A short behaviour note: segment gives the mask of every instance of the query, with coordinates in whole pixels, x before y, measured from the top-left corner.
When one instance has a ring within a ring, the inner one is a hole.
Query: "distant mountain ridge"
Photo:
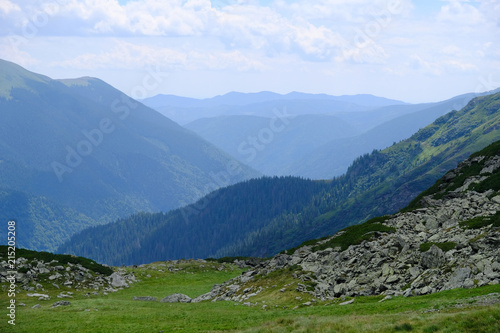
[[[204,99],[196,99],[167,95],[159,95],[142,100],[144,103],[182,125],[204,118],[223,116],[245,115],[265,117],[274,117],[274,110],[285,111],[293,115],[323,114],[336,115],[343,112],[350,113],[358,113],[364,111],[368,111],[388,105],[407,105],[403,102],[370,95],[334,96],[323,94],[311,94],[295,92],[284,95],[271,92],[249,93],[241,93],[233,92],[225,95]],[[362,114],[356,116],[362,118]]]
[[[483,94],[468,93],[440,102],[420,105],[400,106],[408,109],[408,112],[393,119],[387,121],[359,135],[333,140],[311,151],[300,160],[286,168],[283,172],[293,175],[298,175],[315,179],[320,178],[329,178],[339,176],[346,172],[349,166],[355,158],[376,149],[382,149],[407,138],[414,133],[430,124],[438,118],[451,111],[463,108],[467,103],[475,97]]]
[[[185,205],[222,186],[226,186],[247,179],[260,176],[257,172],[238,162],[195,134],[131,98],[99,79],[86,77],[77,79],[53,80],[45,76],[30,72],[15,64],[0,59],[0,186],[6,190],[25,193],[27,198],[44,198],[48,209],[53,203],[62,208],[70,208],[89,224],[109,222],[139,211],[169,210]],[[47,237],[46,229],[58,230],[50,222],[56,223],[60,226],[75,221],[67,221],[68,215],[63,214],[46,219],[37,219],[36,206],[30,205],[34,210],[30,216],[36,228],[43,228],[43,232],[35,233],[33,237]],[[35,249],[54,250],[54,240],[61,241],[69,236],[54,232],[53,240],[43,239],[29,240],[29,244],[39,244]],[[10,219],[19,219],[17,207],[9,207],[3,213]],[[69,225],[68,230],[77,230]]]
[[[325,94],[314,94],[298,92],[292,92],[285,94],[281,94],[268,91],[253,93],[229,92],[229,93],[208,98],[201,99],[161,94],[141,100],[144,104],[153,108],[165,106],[184,107],[208,107],[228,105],[244,105],[281,100],[295,100],[299,99],[316,100],[332,100],[350,103],[370,107],[379,107],[393,105],[406,104],[405,102],[367,94],[348,95],[336,96]]]
[[[383,149],[410,136],[449,111],[462,108],[476,95],[471,93],[458,96],[442,102],[417,104],[399,104],[380,107],[366,111],[355,110],[339,112],[329,101],[321,100],[296,99],[247,105],[231,110],[238,114],[203,118],[184,125],[238,160],[270,176],[276,175],[281,176],[290,175],[316,179],[327,179],[343,174],[356,157],[377,149]],[[286,126],[281,131],[269,131],[265,117],[275,118],[278,113],[288,114]],[[269,134],[250,145],[245,143],[259,136],[265,134]],[[254,121],[256,116],[251,114],[264,114],[259,125]],[[251,150],[255,152],[252,159],[248,159],[246,152]],[[284,102],[282,109],[278,108]]]

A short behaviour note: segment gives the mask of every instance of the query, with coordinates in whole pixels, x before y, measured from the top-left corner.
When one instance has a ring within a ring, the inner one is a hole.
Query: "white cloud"
[[[33,65],[39,63],[39,60],[38,60],[27,52],[23,51],[16,47],[18,41],[14,38],[18,38],[15,36],[6,37],[0,38],[0,59],[3,59],[14,62],[22,66],[28,66]]]
[[[0,0],[0,14],[7,15],[11,14],[12,12],[19,11],[21,10],[19,6],[15,4],[8,0]]]
[[[350,45],[343,49],[341,54],[335,59],[340,62],[348,61],[356,63],[369,64],[381,64],[387,61],[389,56],[383,48],[370,39],[367,39],[362,42],[355,45]]]
[[[364,80],[363,73],[373,73],[372,78],[378,79],[383,76],[389,90],[391,80],[398,83],[392,88],[401,90],[400,81],[404,78],[413,82],[419,78],[444,80],[452,76],[451,87],[463,76],[467,80],[482,73],[498,72],[499,62],[500,4],[499,0],[437,1],[430,6],[416,0],[278,0],[270,1],[248,0],[134,0],[122,5],[116,0],[0,0],[0,41],[13,34],[22,39],[23,43],[12,44],[0,49],[0,57],[26,64],[35,63],[43,74],[43,64],[62,78],[67,73],[78,75],[106,73],[111,78],[114,72],[127,73],[143,70],[145,66],[160,66],[179,73],[186,71],[192,79],[198,74],[215,79],[221,86],[234,77],[254,78],[256,90],[264,83],[274,82],[277,86],[283,76],[288,78],[284,86],[292,87],[290,80],[296,79],[297,84],[313,80],[311,74],[332,73],[324,87],[342,87],[342,80],[333,85],[329,80],[340,80],[338,73],[348,76],[355,72],[351,85],[356,88],[356,80]],[[230,85],[220,88],[222,92],[234,89],[235,78]],[[25,33],[30,26],[35,28],[28,37]],[[316,86],[321,87],[321,79],[316,79]],[[36,16],[47,21],[33,21]],[[114,83],[123,81],[124,74]]]
[[[469,1],[457,0],[452,0],[446,5],[442,6],[441,10],[437,17],[439,21],[447,22],[462,25],[475,26],[473,25],[481,24],[485,21],[485,17],[482,14],[476,7],[472,5],[467,3]]]
[[[477,72],[478,68],[476,65],[458,60],[454,59],[448,59],[440,61],[435,61],[425,60],[418,55],[415,54],[411,56],[409,65],[413,69],[420,73],[427,75],[435,76],[439,76],[445,73],[453,74],[468,73],[472,73]]]
[[[104,69],[113,68],[120,69],[143,68],[147,66],[159,66],[165,69],[177,69],[182,68],[188,70],[220,70],[231,69],[241,71],[263,70],[263,66],[259,61],[250,58],[238,51],[214,51],[205,53],[201,53],[196,51],[185,51],[169,48],[162,48],[149,45],[141,45],[123,41],[115,40],[109,50],[98,53],[85,53],[74,58],[63,61],[52,62],[50,66],[59,67],[63,67],[82,70],[92,70],[97,68]]]

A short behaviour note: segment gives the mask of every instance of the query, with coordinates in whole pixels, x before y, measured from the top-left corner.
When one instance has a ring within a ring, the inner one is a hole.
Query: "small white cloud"
[[[17,12],[21,11],[20,7],[17,5],[8,0],[0,0],[0,14],[7,15],[12,14],[10,13],[18,11]]]
[[[422,59],[419,55],[415,54],[411,56],[409,66],[413,69],[421,73],[428,75],[437,76],[443,73],[439,65],[435,63]]]
[[[349,61],[354,63],[369,64],[382,64],[386,62],[389,57],[384,48],[377,44],[371,39],[365,39],[362,43],[358,43],[354,45],[349,44],[345,44],[344,48],[343,48],[341,53],[335,58],[339,62]]]
[[[471,26],[484,23],[485,18],[479,10],[475,6],[471,5],[466,2],[458,0],[450,0],[446,5],[442,6],[440,11],[437,17],[439,21]]]
[[[119,69],[142,68],[146,66],[159,66],[165,69],[208,70],[219,70],[230,69],[240,71],[245,71],[262,70],[263,66],[259,61],[249,58],[239,51],[209,51],[205,52],[191,51],[184,51],[168,48],[162,48],[149,45],[140,45],[116,40],[110,50],[99,53],[87,53],[62,62],[55,62],[50,65],[57,67],[64,67],[82,70],[105,69],[112,68]]]
[[[39,63],[37,59],[25,51],[20,50],[19,45],[25,42],[20,36],[9,36],[0,38],[0,59],[3,59],[14,62],[22,66],[28,67]]]
[[[418,55],[415,54],[411,56],[410,63],[410,67],[415,70],[423,74],[434,76],[438,76],[441,75],[445,72],[449,74],[455,74],[468,73],[478,71],[478,67],[476,65],[455,59],[446,59],[438,61],[428,61],[423,59]]]
[[[463,62],[456,60],[448,60],[443,63],[443,64],[447,69],[449,71],[453,73],[460,72],[473,72],[478,70],[477,66],[472,64]]]

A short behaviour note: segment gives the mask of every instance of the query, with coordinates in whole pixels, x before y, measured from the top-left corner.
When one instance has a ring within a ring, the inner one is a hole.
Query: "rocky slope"
[[[14,270],[11,266],[12,262],[7,260],[3,245],[0,249],[0,280],[3,290],[7,290],[14,276],[17,292],[24,290],[28,292],[28,296],[47,298],[46,289],[61,289],[60,299],[66,297],[76,291],[86,291],[96,294],[104,294],[126,288],[137,279],[133,274],[126,274],[124,270],[117,269],[113,271],[110,267],[101,265],[84,258],[65,255],[55,255],[45,252],[38,252],[26,250],[18,250],[19,255],[15,260]]]
[[[277,276],[293,271],[294,282],[283,286],[275,285],[283,294],[288,290],[296,290],[321,300],[368,295],[422,295],[457,288],[471,288],[500,282],[500,141],[472,156],[449,172],[432,187],[420,196],[406,209],[394,215],[373,219],[364,224],[349,227],[330,237],[308,242],[297,248],[279,254],[240,276],[221,285],[215,285],[211,292],[196,300],[227,300],[247,302],[265,289],[258,281],[267,276]]]

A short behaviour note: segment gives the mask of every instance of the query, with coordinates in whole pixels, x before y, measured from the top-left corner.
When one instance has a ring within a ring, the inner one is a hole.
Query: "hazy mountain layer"
[[[383,149],[397,142],[407,138],[439,117],[452,110],[463,108],[476,94],[466,94],[441,102],[410,105],[406,104],[390,105],[367,111],[361,111],[353,109],[349,111],[341,111],[328,100],[282,100],[234,107],[230,111],[239,115],[213,117],[200,119],[184,125],[237,159],[267,175],[290,175],[318,179],[326,179],[343,174],[356,157],[377,149]],[[249,114],[263,115],[268,119],[258,118]],[[265,103],[276,103],[273,107]],[[280,109],[278,103],[283,103]],[[272,109],[274,114],[269,113]]]

